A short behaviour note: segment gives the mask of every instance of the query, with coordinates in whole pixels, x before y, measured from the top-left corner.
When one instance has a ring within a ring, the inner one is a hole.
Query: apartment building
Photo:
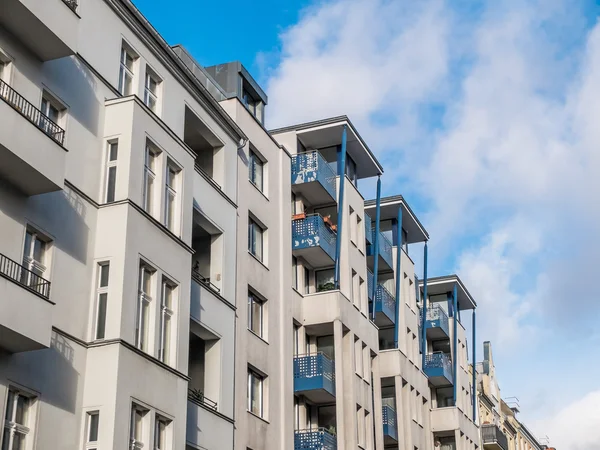
[[[480,447],[479,427],[477,418],[476,385],[475,368],[468,362],[468,345],[465,327],[468,311],[471,310],[472,350],[471,361],[475,361],[476,302],[458,276],[450,275],[441,277],[428,278],[420,283],[423,294],[422,314],[424,318],[422,333],[422,354],[424,371],[427,376],[431,390],[431,430],[434,436],[434,447],[451,450],[475,449]]]
[[[233,448],[235,343],[238,174],[247,137],[214,98],[219,86],[202,84],[128,0],[6,0],[0,5],[0,324],[0,410],[3,426],[1,449],[65,448],[133,448],[180,449],[186,447]]]
[[[509,403],[502,399],[498,383],[492,351],[492,344],[487,340],[483,345],[484,353],[483,361],[477,364],[478,390],[478,404],[481,423],[481,437],[483,448],[487,450],[542,450],[547,447],[541,444],[533,434],[516,416],[519,411],[518,401],[513,398]]]

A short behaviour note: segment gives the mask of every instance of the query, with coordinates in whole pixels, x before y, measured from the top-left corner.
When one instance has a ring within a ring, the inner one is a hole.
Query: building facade
[[[129,0],[6,0],[0,8],[0,317],[0,449],[118,449],[296,450],[473,449],[481,448],[477,402],[490,413],[481,419],[515,429],[515,450],[526,450],[527,430],[503,408],[499,394],[477,393],[473,364],[475,347],[469,363],[466,323],[470,309],[475,342],[475,302],[457,275],[427,278],[427,232],[402,195],[381,198],[383,168],[348,116],[340,116],[268,130],[264,127],[268,96],[239,61],[203,68],[183,46],[170,47]],[[366,200],[358,185],[377,177],[377,198]],[[423,280],[409,255],[424,247]]]

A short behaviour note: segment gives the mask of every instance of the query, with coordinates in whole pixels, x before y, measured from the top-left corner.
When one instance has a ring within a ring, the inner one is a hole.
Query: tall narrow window
[[[105,339],[106,318],[108,295],[109,271],[109,263],[101,263],[98,267],[97,296],[96,294],[96,316],[95,339]]]
[[[158,101],[158,89],[160,82],[159,78],[147,67],[146,70],[145,82],[144,95],[144,103],[154,112],[156,112]]]
[[[153,213],[154,194],[154,184],[156,177],[156,164],[157,154],[155,150],[151,148],[150,143],[147,142],[145,152],[144,180],[143,199],[143,204],[144,208],[149,214]]]
[[[310,292],[310,272],[308,268],[306,266],[304,269],[304,292],[305,294],[309,294]]]
[[[171,322],[173,315],[173,301],[175,288],[168,280],[163,280],[162,287],[161,312],[160,346],[159,347],[159,359],[163,362],[168,363],[170,358]]]
[[[42,97],[41,112],[54,123],[58,123],[60,114],[60,109],[46,96]]]
[[[298,288],[298,262],[296,257],[292,255],[292,287],[297,290]]]
[[[140,267],[138,301],[137,307],[136,336],[135,345],[143,351],[147,351],[148,334],[149,306],[152,299],[151,293],[152,287],[152,273],[149,267],[142,263]]]
[[[133,94],[134,62],[135,58],[132,52],[127,49],[123,46],[121,50],[120,64],[119,83],[118,89],[121,95],[125,96]]]
[[[167,450],[167,433],[169,424],[169,420],[156,414],[155,422],[154,441],[154,450]]]
[[[106,171],[105,187],[106,186],[105,200],[107,203],[114,202],[115,198],[116,186],[117,162],[118,156],[118,141],[108,142],[107,154]]]
[[[86,444],[85,446],[86,450],[97,450],[98,448],[99,417],[99,411],[95,411],[93,412],[88,412],[86,415]]]
[[[21,271],[21,283],[33,289],[37,292],[44,295],[48,295],[48,282],[42,278],[47,268],[47,263],[48,243],[39,233],[32,229],[27,229],[25,239],[23,257],[23,265],[27,270]]]
[[[248,237],[249,241],[248,244],[250,253],[254,255],[258,259],[263,262],[263,237],[264,231],[260,225],[253,220],[254,219],[249,218],[249,224]]]
[[[253,332],[259,336],[263,338],[263,301],[250,291],[248,294],[248,328]]]
[[[19,450],[27,448],[32,445],[28,440],[28,436],[32,428],[29,423],[31,414],[30,411],[33,399],[19,391],[11,388],[8,392],[2,446],[2,450]]]
[[[133,403],[131,412],[130,435],[130,450],[141,450],[144,446],[143,438],[144,436],[144,421],[147,411],[141,407]]]
[[[175,231],[176,224],[177,198],[177,190],[176,192],[177,182],[178,168],[174,167],[172,163],[168,163],[167,168],[165,186],[165,224],[171,231]]]
[[[249,178],[252,183],[262,192],[264,187],[263,181],[264,163],[258,155],[254,151],[250,150],[249,155]]]
[[[253,413],[260,417],[263,417],[264,410],[263,409],[263,389],[264,377],[250,369],[248,371],[248,411]]]

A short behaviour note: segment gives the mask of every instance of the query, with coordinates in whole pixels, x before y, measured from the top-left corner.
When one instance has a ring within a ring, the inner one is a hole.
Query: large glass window
[[[2,450],[21,450],[27,448],[31,448],[32,443],[28,441],[31,429],[30,420],[34,420],[30,410],[33,402],[33,399],[18,390],[10,388],[8,392],[4,430],[2,444]]]
[[[325,270],[320,270],[315,272],[316,280],[316,288],[317,292],[322,292],[336,289],[335,288],[334,275],[334,269],[327,269]]]
[[[251,218],[249,218],[248,241],[248,246],[249,252],[262,262],[263,260],[263,243],[264,231],[261,226],[257,223]]]
[[[264,302],[251,292],[248,292],[248,328],[253,332],[259,336],[263,338],[263,306]]]
[[[264,169],[264,163],[258,155],[250,149],[249,160],[249,179],[261,192],[264,191],[263,177]]]
[[[264,377],[261,375],[250,369],[248,371],[248,411],[253,413],[260,417],[263,417],[264,410],[263,405],[263,393]]]
[[[119,81],[118,89],[121,95],[125,96],[133,94],[134,65],[135,57],[132,52],[127,49],[123,46],[121,50],[120,64]]]

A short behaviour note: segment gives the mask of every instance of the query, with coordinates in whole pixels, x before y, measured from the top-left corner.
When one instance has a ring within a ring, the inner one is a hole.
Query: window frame
[[[249,180],[260,192],[264,194],[266,193],[265,186],[265,177],[266,161],[251,147],[249,150],[249,172],[248,174]],[[260,179],[258,183],[257,180],[256,173],[260,172]],[[260,168],[259,172],[256,168]]]
[[[25,234],[23,244],[23,251],[22,264],[28,271],[22,271],[20,282],[26,286],[33,289],[37,292],[39,285],[35,283],[35,279],[32,274],[44,280],[49,280],[49,268],[50,264],[52,240],[43,233],[34,227],[28,224],[25,228]],[[36,242],[41,242],[40,249],[41,254],[40,260],[36,260]],[[28,240],[28,236],[32,236],[29,239],[29,249],[27,248]]]
[[[165,172],[165,200],[163,216],[164,225],[170,230],[175,233],[177,233],[178,224],[179,198],[177,194],[180,183],[179,181],[182,170],[170,158],[167,161]],[[169,209],[171,205],[173,209]],[[171,171],[173,175],[171,178]]]
[[[28,437],[33,436],[33,431],[32,420],[35,420],[35,405],[36,397],[31,394],[13,386],[9,386],[7,390],[7,394],[5,415],[3,427],[3,436],[7,430],[9,434],[8,442],[3,440],[2,445],[2,450],[9,450],[13,448],[14,444],[14,438],[15,434],[19,434],[25,443],[26,449],[32,446],[27,445]],[[26,402],[22,410],[23,416],[22,421],[23,423],[17,422],[17,416],[19,412],[19,398],[25,398]],[[12,406],[10,403],[12,399]]]
[[[155,414],[154,421],[154,429],[153,446],[153,450],[167,450],[170,448],[169,441],[169,428],[172,421],[169,419],[159,414]],[[163,431],[164,433],[164,447],[160,446],[160,442],[157,442],[157,438],[159,438],[160,434],[160,424],[164,425]]]
[[[249,216],[248,229],[248,249],[251,254],[257,259],[264,264],[264,252],[265,230],[256,220]],[[258,247],[257,245],[256,236],[260,233],[260,254],[257,254]]]
[[[123,41],[121,46],[119,72],[118,84],[117,89],[121,96],[129,96],[135,94],[135,65],[138,55]],[[125,80],[128,76],[130,79],[130,86],[131,92],[125,92],[126,85]],[[127,56],[131,57],[131,67],[127,67]]]
[[[147,140],[144,152],[144,171],[142,197],[142,207],[148,214],[153,215],[154,211],[156,182],[157,180],[156,169],[159,164],[158,157],[159,159],[160,152],[153,144],[150,140]]]
[[[110,262],[108,261],[97,262],[96,288],[95,301],[96,299],[95,311],[94,330],[93,332],[94,340],[104,340],[106,335],[106,319],[108,303],[108,299],[110,279]],[[101,317],[101,296],[105,294],[104,317]],[[102,285],[103,271],[105,268],[107,269],[106,282],[105,286]],[[103,320],[103,332],[101,337],[99,336],[100,320]]]
[[[247,411],[259,417],[264,418],[264,387],[265,377],[256,371],[248,367],[248,394]],[[252,384],[253,379],[258,381],[257,385],[258,389],[257,396],[258,412],[254,411],[252,407],[252,401],[254,390],[253,382]]]
[[[97,409],[93,411],[86,411],[85,428],[85,450],[98,450],[99,447],[98,442],[100,419],[100,413]],[[96,434],[96,439],[91,441],[92,424],[92,420],[93,416],[97,418],[95,434]]]
[[[255,293],[250,290],[248,292],[248,330],[250,331],[262,339],[264,339],[264,312],[265,300],[256,295]],[[258,321],[259,331],[253,330],[254,314],[254,310],[253,305],[258,305],[258,309],[259,313]]]
[[[150,66],[146,64],[146,68],[144,82],[144,93],[143,102],[149,109],[155,113],[158,113],[159,107],[159,101],[160,95],[159,91],[162,83],[162,80]],[[152,91],[151,82],[155,83],[154,91]],[[152,106],[150,101],[151,99],[154,103]]]
[[[153,286],[154,276],[156,271],[153,268],[143,261],[140,262],[139,270],[136,320],[135,339],[135,346],[142,351],[147,352],[150,339],[149,335],[150,313],[150,306],[152,302]],[[143,292],[144,277],[145,273],[148,273],[149,281],[149,292]]]
[[[149,411],[149,410],[136,403],[132,403],[130,415],[130,422],[129,445],[130,450],[142,450],[144,446],[144,433],[146,417]],[[136,414],[139,413],[140,419],[139,423],[140,425],[139,436],[137,436],[137,427]]]
[[[104,182],[105,186],[103,198],[105,203],[111,203],[115,201],[116,195],[117,176],[118,158],[118,139],[117,139],[107,141],[105,163],[105,175]],[[109,199],[110,177],[111,169],[113,169],[114,177],[114,183],[112,187],[113,190],[112,195],[112,199]],[[115,158],[112,160],[113,152],[112,153],[113,147],[115,150]]]
[[[161,288],[160,322],[159,344],[158,351],[158,359],[167,364],[171,361],[172,328],[173,322],[174,322],[176,297],[177,286],[172,281],[165,277],[163,277]],[[170,290],[170,305],[167,305],[166,298],[166,294],[167,290]],[[167,324],[170,324],[167,330]]]

